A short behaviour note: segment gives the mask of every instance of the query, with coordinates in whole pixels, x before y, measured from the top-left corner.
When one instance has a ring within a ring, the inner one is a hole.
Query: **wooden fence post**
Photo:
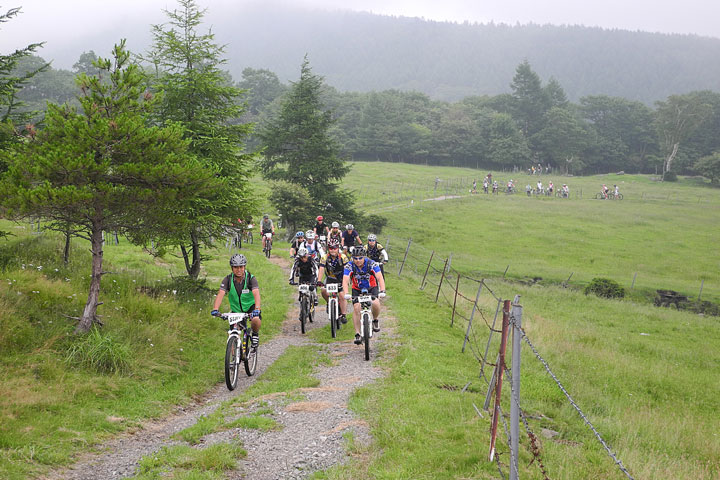
[[[444,278],[446,270],[448,259],[446,259],[444,265],[443,270],[441,275],[441,279],[438,286],[438,290],[436,294],[435,304],[436,303],[437,303],[439,296],[439,295]]]
[[[398,273],[398,276],[400,276],[402,272],[405,262],[407,258],[408,254],[412,239],[410,238],[408,242],[408,243],[404,257]]]
[[[458,272],[457,277],[453,306],[453,308],[451,320],[451,327],[453,326],[454,322],[454,318],[456,309],[456,305],[459,287],[460,278],[460,274]]]
[[[423,290],[425,286],[425,281],[431,264],[434,254],[434,250],[433,250],[430,257],[425,273],[421,282],[420,289]]]

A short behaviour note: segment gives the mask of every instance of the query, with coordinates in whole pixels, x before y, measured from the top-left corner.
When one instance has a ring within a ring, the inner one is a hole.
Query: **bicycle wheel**
[[[245,341],[245,347],[244,364],[245,370],[247,375],[250,376],[254,375],[256,369],[258,352],[259,347],[255,348],[252,348],[251,341],[251,333],[246,336]]]
[[[616,197],[617,199],[622,200],[623,198],[623,194],[619,193]]]
[[[332,338],[336,338],[337,332],[337,318],[335,304],[336,306],[336,301],[331,297],[328,305],[329,311],[329,319],[331,327],[331,332]]]
[[[370,358],[370,329],[371,327],[370,322],[370,318],[368,314],[364,314],[362,322],[363,322],[363,336],[365,356],[365,360],[368,361]]]
[[[231,391],[235,389],[237,385],[238,375],[239,353],[240,355],[238,340],[237,336],[233,335],[228,338],[226,349],[225,362],[225,379],[227,387]]]
[[[271,251],[272,247],[272,240],[268,240],[266,244],[266,257],[269,258],[270,258]]]
[[[308,310],[308,298],[306,295],[302,295],[300,302],[300,311],[301,333],[305,335],[305,323]]]

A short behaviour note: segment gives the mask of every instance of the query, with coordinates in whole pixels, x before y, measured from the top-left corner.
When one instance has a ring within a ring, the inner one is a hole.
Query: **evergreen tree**
[[[261,166],[265,178],[272,180],[281,180],[298,185],[306,191],[315,204],[315,212],[309,214],[309,217],[321,213],[326,216],[341,220],[354,217],[351,194],[339,189],[339,181],[345,176],[349,169],[339,155],[339,146],[329,133],[334,121],[330,111],[326,110],[321,100],[322,78],[313,73],[306,55],[302,62],[300,80],[293,84],[285,96],[278,116],[270,120],[259,133],[264,148]],[[295,219],[299,225],[311,219]],[[281,210],[282,205],[276,204],[277,208]]]
[[[524,135],[528,138],[542,129],[544,125],[543,118],[549,107],[548,93],[543,89],[541,81],[537,73],[533,71],[528,61],[524,60],[517,68],[511,84],[513,103],[513,116],[519,124]],[[554,93],[557,93],[554,88]]]
[[[38,48],[42,47],[43,43],[34,43],[8,54],[0,54],[0,149],[4,148],[11,142],[19,140],[24,129],[31,133],[35,130],[33,126],[24,124],[32,117],[32,112],[20,111],[22,104],[18,97],[18,93],[31,78],[48,67],[47,63],[40,64],[35,68],[22,73],[18,72],[18,63],[23,59],[32,55]],[[20,13],[21,8],[12,8],[0,14],[0,24],[8,22]],[[0,174],[6,169],[0,161]]]
[[[222,58],[225,48],[216,44],[212,33],[202,34],[197,32],[205,12],[199,9],[193,0],[179,0],[180,10],[165,11],[170,20],[168,25],[155,25],[152,29],[154,44],[149,57],[159,73],[154,87],[164,94],[156,116],[157,123],[169,125],[176,122],[183,126],[185,138],[190,141],[190,150],[206,168],[214,172],[225,185],[210,201],[201,200],[193,203],[186,213],[191,228],[184,231],[170,230],[164,238],[166,244],[180,246],[188,275],[195,280],[199,276],[202,258],[201,247],[209,242],[213,236],[222,234],[223,229],[234,220],[256,212],[257,208],[251,198],[249,180],[251,155],[241,153],[244,142],[253,125],[237,123],[237,119],[243,114],[244,108],[238,101],[243,91],[233,85],[221,67],[226,61]]]
[[[92,77],[82,73],[78,77],[80,110],[64,105],[48,104],[45,129],[19,143],[6,155],[9,169],[0,186],[0,197],[11,218],[39,216],[91,242],[92,259],[91,278],[87,302],[76,330],[85,333],[97,319],[96,315],[103,271],[103,231],[114,231],[126,235],[136,243],[144,242],[159,232],[185,221],[183,212],[190,200],[217,187],[213,172],[202,168],[187,154],[187,142],[182,139],[182,129],[176,125],[163,128],[149,126],[149,115],[156,102],[152,95],[145,91],[146,80],[138,66],[130,62],[130,54],[124,49],[124,41],[113,50],[113,59],[100,59],[96,64],[100,74]]]

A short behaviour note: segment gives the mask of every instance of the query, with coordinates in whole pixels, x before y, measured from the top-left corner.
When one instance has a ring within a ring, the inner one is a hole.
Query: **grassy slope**
[[[227,250],[211,252],[214,258],[205,264],[210,291],[172,294],[175,285],[167,274],[183,275],[181,262],[172,255],[156,260],[122,239],[119,246],[109,245],[105,247],[106,269],[116,273],[103,278],[100,309],[105,325],[98,337],[123,367],[122,373],[106,373],[87,366],[66,363],[67,354],[83,340],[71,336],[75,321],[65,317],[79,315],[86,299],[88,283],[85,242],[75,242],[73,259],[67,268],[61,263],[61,240],[51,234],[39,236],[26,235],[27,230],[5,222],[2,227],[18,235],[0,245],[0,263],[3,267],[0,297],[0,478],[23,478],[45,470],[48,466],[67,463],[73,454],[81,452],[110,434],[131,427],[144,418],[162,416],[175,404],[188,402],[221,380],[226,327],[208,315],[220,279],[226,272]],[[280,269],[263,259],[256,248],[248,253],[251,271],[259,277],[263,299],[263,337],[277,332],[287,309],[287,287]],[[154,297],[140,293],[152,289]]]
[[[488,281],[505,299],[521,294],[526,332],[578,403],[636,478],[717,478],[720,473],[720,437],[714,397],[720,386],[720,322],[716,319],[624,301],[608,301],[557,287],[528,287],[495,279]],[[427,256],[430,248],[453,253],[453,266],[462,270],[500,273],[509,262],[517,277],[539,275],[560,281],[573,270],[581,282],[598,275],[613,277],[628,286],[634,272],[639,271],[636,287],[683,287],[705,278],[704,295],[717,295],[717,261],[712,245],[717,244],[720,191],[693,186],[691,181],[677,185],[659,185],[642,177],[625,177],[627,200],[619,203],[574,199],[567,201],[503,196],[444,201],[417,208],[386,209],[392,238],[411,236],[424,247],[415,252]],[[425,293],[416,290],[420,279],[411,273],[400,280],[390,274],[390,304],[400,322],[401,343],[396,356],[389,361],[390,376],[380,384],[359,391],[352,403],[371,423],[377,443],[369,451],[368,478],[497,478],[497,469],[486,461],[489,422],[476,416],[470,402],[481,406],[485,397],[484,382],[477,379],[478,365],[470,353],[460,354],[464,325],[449,330],[449,310],[435,307],[433,286]],[[545,418],[529,420],[535,432],[546,427],[561,433],[557,440],[542,439],[543,458],[551,478],[624,478],[532,353],[523,346],[522,404],[527,413]],[[436,169],[371,163],[354,165],[355,176],[370,182],[384,169],[386,181],[377,189],[399,189],[406,178],[433,183]],[[528,451],[526,435],[522,434],[521,478],[542,478]],[[356,464],[326,472],[328,478],[353,478],[360,466]],[[586,190],[606,177],[571,179]],[[477,320],[478,343],[484,347],[488,330]],[[491,320],[495,303],[484,295],[482,308]],[[469,394],[455,390],[473,379]],[[450,240],[441,223],[459,238]],[[552,231],[565,231],[561,244]],[[602,240],[592,235],[592,231],[607,232]],[[654,255],[670,248],[676,255]],[[666,199],[668,187],[679,197]],[[424,271],[421,264],[405,271]],[[420,208],[433,219],[423,220]],[[500,439],[499,451],[508,451]],[[509,391],[505,385],[506,412]]]

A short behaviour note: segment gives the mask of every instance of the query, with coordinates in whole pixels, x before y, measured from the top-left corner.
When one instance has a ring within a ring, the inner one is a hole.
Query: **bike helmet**
[[[339,228],[339,226],[340,226],[338,222],[332,222],[332,228]]]
[[[236,254],[232,255],[229,262],[231,267],[236,267],[243,266],[247,265],[247,260],[245,256],[241,254]]]
[[[339,249],[341,243],[336,240],[331,240],[328,244],[328,249]]]
[[[352,255],[354,257],[364,257],[368,255],[364,246],[355,246]]]
[[[352,224],[347,224],[346,227],[347,230],[354,230],[354,225]]]
[[[264,214],[263,217],[263,219],[268,219],[269,217],[269,215],[268,214]]]
[[[319,222],[323,220],[323,216],[319,215],[321,216],[317,216],[316,220]]]
[[[315,237],[315,233],[312,231],[308,231],[306,234],[306,238],[309,240],[313,240]]]
[[[309,253],[306,247],[300,247],[297,252],[297,256],[299,257],[303,257],[308,255]]]
[[[377,241],[377,236],[374,234],[369,234],[367,238],[367,241],[370,242],[372,241],[375,242]]]
[[[305,236],[304,232],[300,231],[298,231],[295,236],[297,237],[295,238],[300,238]]]

